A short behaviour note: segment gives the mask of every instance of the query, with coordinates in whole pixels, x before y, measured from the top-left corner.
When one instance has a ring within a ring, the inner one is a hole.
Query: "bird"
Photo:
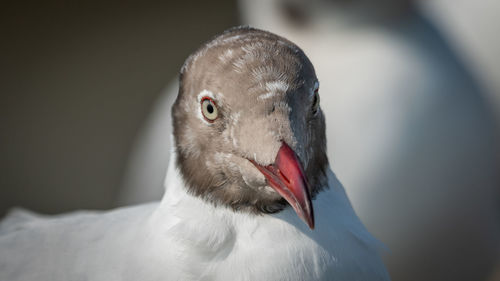
[[[477,76],[453,41],[446,40],[450,25],[442,26],[442,19],[430,9],[422,9],[421,1],[369,1],[239,0],[239,10],[242,23],[274,32],[290,39],[302,48],[313,62],[322,90],[332,94],[322,96],[322,109],[327,119],[327,145],[331,167],[344,185],[357,214],[368,229],[390,249],[390,254],[382,255],[393,280],[490,280],[489,273],[500,267],[499,173],[497,127],[492,105]],[[152,200],[162,194],[162,181],[168,165],[171,116],[163,114],[175,100],[177,86],[174,80],[162,93],[135,141],[121,190],[119,204],[135,204]],[[440,255],[428,255],[438,248]]]
[[[319,83],[312,64],[303,51],[291,41],[270,32],[240,25],[225,31],[208,41],[187,58],[180,71],[178,96],[172,107],[173,133],[172,154],[165,180],[165,192],[161,201],[107,211],[79,211],[62,215],[46,216],[15,208],[0,224],[0,280],[225,280],[391,280],[380,256],[385,247],[368,232],[355,213],[342,185],[330,167],[326,151],[325,117],[320,106]]]

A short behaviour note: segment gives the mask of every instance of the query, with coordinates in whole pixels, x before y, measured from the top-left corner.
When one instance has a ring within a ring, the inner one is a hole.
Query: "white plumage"
[[[319,85],[312,65],[303,52],[290,41],[269,32],[246,27],[239,27],[225,32],[204,45],[187,59],[181,71],[178,97],[172,108],[175,144],[165,183],[166,192],[161,202],[107,212],[82,212],[52,217],[44,217],[17,210],[0,224],[0,279],[9,281],[116,280],[343,280],[390,280],[378,253],[379,244],[366,230],[354,212],[342,186],[330,169],[326,155],[325,122],[319,103]],[[218,54],[232,49],[235,56],[220,61]],[[274,93],[262,102],[257,98],[269,91]]]
[[[18,281],[99,280],[107,281],[122,280],[352,280],[390,280],[378,255],[378,242],[367,232],[354,213],[341,185],[330,170],[328,174],[330,189],[319,194],[314,202],[316,213],[316,230],[310,230],[289,207],[276,215],[255,215],[232,211],[224,207],[215,207],[199,198],[188,194],[175,166],[171,161],[166,183],[166,194],[161,202],[124,208],[106,212],[78,212],[60,216],[47,217],[34,215],[18,210],[9,215],[0,226],[0,280]]]

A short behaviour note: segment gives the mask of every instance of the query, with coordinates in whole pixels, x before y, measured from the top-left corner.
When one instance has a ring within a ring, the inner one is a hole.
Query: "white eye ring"
[[[214,101],[209,97],[203,97],[201,100],[201,110],[205,120],[211,123],[218,118],[218,110],[216,105]]]

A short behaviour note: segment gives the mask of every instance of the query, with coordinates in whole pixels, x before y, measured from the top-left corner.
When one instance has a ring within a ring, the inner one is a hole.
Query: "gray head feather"
[[[203,45],[187,59],[181,70],[179,93],[172,110],[174,127],[174,134],[178,167],[189,191],[217,205],[221,204],[237,210],[270,213],[283,209],[287,204],[267,183],[264,177],[248,160],[253,160],[262,165],[272,164],[282,142],[286,142],[297,154],[311,187],[310,192],[314,197],[325,185],[328,162],[326,154],[325,123],[321,109],[313,110],[314,90],[317,80],[312,64],[300,48],[288,40],[268,32],[247,27],[237,27],[224,32]],[[218,118],[212,122],[204,120],[201,109],[201,100],[206,96],[214,101],[218,111]]]

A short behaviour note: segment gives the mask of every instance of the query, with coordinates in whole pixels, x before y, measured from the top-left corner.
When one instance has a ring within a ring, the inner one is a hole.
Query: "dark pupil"
[[[207,105],[207,110],[210,114],[213,113],[214,109],[212,105],[210,104]]]

